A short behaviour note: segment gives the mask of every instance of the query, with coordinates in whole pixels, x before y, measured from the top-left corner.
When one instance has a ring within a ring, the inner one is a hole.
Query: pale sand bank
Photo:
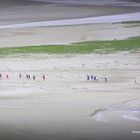
[[[26,46],[33,45],[56,44],[64,44],[83,41],[106,40],[118,39],[122,39],[135,36],[139,36],[139,26],[135,25],[131,27],[127,28],[120,24],[116,25],[111,24],[112,22],[116,22],[134,20],[139,20],[140,13],[139,7],[127,6],[104,5],[100,6],[90,5],[52,4],[45,5],[40,3],[35,4],[33,3],[28,5],[28,1],[20,1],[18,2],[15,0],[15,6],[2,6],[0,9],[0,28],[4,28],[0,30],[0,47],[7,47]],[[61,27],[45,27],[48,26],[56,26],[61,24]],[[103,23],[108,22],[110,23],[96,25],[95,23]],[[16,29],[14,29],[6,29],[6,27],[12,27]],[[16,30],[17,26],[22,28]],[[31,27],[26,29],[22,27]],[[90,23],[92,25],[86,25]]]
[[[79,42],[88,41],[102,40],[106,40],[123,39],[136,36],[140,36],[140,24],[114,24],[108,23],[110,24],[102,24],[84,25],[70,26],[50,27],[45,27],[31,28],[27,28],[21,29],[23,28],[17,29],[0,29],[0,47],[10,47],[23,46],[36,45],[55,44],[63,44]]]
[[[0,29],[8,29],[23,28],[40,27],[45,27],[62,26],[66,26],[79,25],[101,23],[116,23],[120,22],[135,21],[140,21],[140,12],[136,13],[126,14],[117,15],[105,16],[93,17],[83,18],[73,19],[59,20],[47,21],[37,22],[33,22],[20,24],[16,24],[0,26]]]
[[[109,138],[121,140],[122,138],[139,140],[132,132],[133,130],[137,131],[140,130],[140,125],[138,121],[124,117],[123,115],[127,115],[127,117],[135,117],[138,115],[132,111],[136,110],[138,113],[140,106],[139,102],[140,96],[139,92],[140,90],[140,63],[139,53],[134,53],[122,52],[124,53],[104,54],[78,55],[76,56],[50,55],[40,55],[20,56],[9,58],[0,58],[0,71],[3,75],[8,74],[11,79],[7,80],[4,78],[0,80],[0,138],[11,139],[32,139],[37,140],[41,139],[56,140],[69,140],[81,139],[85,140],[102,139],[109,139]],[[107,112],[101,112],[102,116],[101,120],[106,120],[103,122],[96,119],[96,115],[91,115],[99,110],[102,110],[107,108]],[[86,75],[89,74],[97,75],[100,81],[86,81]],[[36,75],[36,81],[25,79],[25,74]],[[43,73],[47,76],[47,80],[43,81],[41,77]],[[108,77],[108,83],[104,82],[104,76]],[[19,73],[22,73],[22,79],[18,77]],[[118,116],[119,111],[123,111]],[[137,83],[134,82],[136,77]]]

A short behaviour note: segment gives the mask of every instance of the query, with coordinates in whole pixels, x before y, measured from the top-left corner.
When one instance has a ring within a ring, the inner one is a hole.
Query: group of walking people
[[[3,76],[0,72],[0,79],[2,79],[4,77],[8,79],[9,79],[9,75],[8,74],[4,75]]]
[[[20,79],[25,77],[26,79],[30,80],[31,79],[36,80],[36,75],[32,75],[32,76],[28,74],[26,74],[26,76],[21,74],[20,72],[19,77]],[[0,73],[0,79],[4,78],[9,79],[9,75],[8,74],[4,74]],[[46,76],[44,75],[42,75],[42,80],[46,80]]]
[[[34,75],[30,76],[32,75],[26,74],[26,79],[30,80],[31,79],[36,80],[36,76]],[[45,80],[46,80],[46,76],[44,75],[42,75],[42,79]],[[19,78],[22,78],[22,76],[23,75],[19,74]]]
[[[32,75],[26,74],[26,76],[21,74],[20,72],[19,77],[20,79],[25,77],[26,79],[31,80],[29,79],[36,80],[36,75]],[[96,76],[98,75],[91,75],[87,74],[87,81],[92,81],[90,80],[97,81],[100,79]],[[2,75],[0,72],[0,79],[4,78],[9,79],[9,75],[7,74]],[[41,79],[43,80],[46,80],[46,76],[44,75],[43,74]],[[106,83],[108,81],[107,78],[107,77],[105,77],[103,78]]]
[[[96,76],[98,75],[88,75],[87,73],[87,81],[94,80],[94,81],[98,81],[100,79]],[[104,81],[107,82],[107,77],[104,77]]]

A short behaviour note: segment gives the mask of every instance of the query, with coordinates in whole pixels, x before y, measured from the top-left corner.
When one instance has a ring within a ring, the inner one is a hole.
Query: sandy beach
[[[65,44],[79,42],[89,41],[104,40],[125,39],[131,37],[139,36],[140,34],[139,29],[140,31],[140,24],[135,23],[131,25],[129,24],[116,24],[108,23],[105,23],[101,24],[81,25],[68,26],[50,27],[24,28],[23,30],[22,28],[10,29],[0,29],[1,30],[0,35],[1,40],[0,41],[1,46],[0,47],[15,47],[35,45],[55,44]]]
[[[119,52],[100,54],[96,53],[90,54],[63,54],[59,55],[53,54],[18,54],[6,56],[0,56],[0,72],[2,76],[0,79],[0,139],[5,140],[65,140],[102,140],[107,139],[120,140],[124,139],[131,140],[140,140],[140,52],[138,50],[131,52]],[[37,0],[32,1],[28,0],[13,0],[13,2],[6,0],[0,2],[0,48],[11,47],[17,47],[37,45],[56,44],[67,44],[79,42],[102,40],[120,40],[132,37],[140,36],[140,23],[135,21],[140,21],[140,10],[139,2],[135,1],[121,1],[111,0],[107,2],[106,0],[96,1],[89,0],[85,1],[77,1],[45,0]],[[91,75],[97,76],[98,80],[91,79]],[[31,75],[30,79],[26,79],[26,75]],[[90,80],[87,80],[87,75],[90,75]],[[35,80],[32,79],[35,74]],[[18,75],[21,74],[21,79]],[[107,76],[107,81],[104,80]],[[44,74],[45,80],[43,78]]]
[[[90,5],[88,4],[85,5],[81,3],[79,4],[70,4],[68,3],[62,4],[55,2],[50,3],[50,1],[46,1],[47,3],[36,2],[32,2],[24,1],[24,3],[19,1],[18,4],[16,1],[15,6],[10,4],[10,3],[5,6],[1,6],[0,11],[0,47],[8,47],[27,46],[34,45],[57,44],[65,44],[79,42],[84,41],[103,40],[122,39],[130,37],[138,36],[140,35],[139,30],[139,24],[132,24],[132,26],[121,24],[119,22],[126,21],[135,21],[140,19],[140,15],[139,4],[135,5],[132,2],[130,7],[127,2],[120,6],[118,5],[122,3],[116,3],[109,5],[102,4],[95,5],[95,1],[94,3],[90,1],[91,3]],[[119,23],[114,25],[113,23]]]
[[[0,58],[0,71],[3,75],[3,77],[0,81],[0,124],[0,138],[11,139],[11,137],[15,139],[43,139],[47,138],[51,140],[54,139],[93,139],[113,138],[120,139],[124,138],[131,139],[136,138],[140,134],[132,134],[132,130],[139,131],[140,129],[139,125],[140,121],[139,115],[140,111],[139,97],[140,83],[140,74],[139,70],[140,68],[139,53],[134,53],[122,52],[124,53],[104,54],[76,55],[71,55],[67,56],[63,55],[33,55],[21,56],[10,58]],[[87,74],[92,75],[98,75],[98,81],[91,80],[87,82]],[[36,75],[36,80],[28,80],[25,78],[26,74]],[[42,78],[43,73],[47,77],[45,81]],[[108,82],[103,81],[105,76],[108,78]],[[22,73],[22,79],[19,78],[19,73]],[[4,76],[7,74],[9,75],[9,80]],[[135,77],[137,82],[135,84]]]

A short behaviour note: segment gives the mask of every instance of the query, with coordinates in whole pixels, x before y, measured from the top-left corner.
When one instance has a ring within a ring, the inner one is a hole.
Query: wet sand
[[[0,47],[14,47],[19,46],[17,47],[24,46],[36,45],[55,44],[66,44],[71,43],[88,41],[101,40],[106,40],[123,39],[130,38],[128,37],[140,36],[140,31],[139,33],[140,28],[140,24],[118,24],[107,23],[103,24],[99,24],[83,25],[67,26],[49,27],[23,28],[25,29],[20,28],[16,29],[0,29],[0,43]]]
[[[33,45],[56,44],[64,44],[78,42],[83,41],[106,40],[118,39],[122,39],[135,36],[139,36],[139,25],[133,25],[126,29],[127,25],[122,24],[114,25],[112,23],[114,21],[111,15],[116,15],[115,19],[120,18],[118,14],[123,14],[139,12],[139,7],[127,6],[108,6],[82,5],[52,4],[36,2],[33,2],[31,6],[26,0],[25,3],[16,2],[14,7],[10,5],[5,6],[1,6],[0,11],[0,28],[4,28],[0,30],[0,47],[9,47],[26,46]],[[116,21],[121,21],[124,19],[129,18],[129,20],[135,20],[135,18],[140,19],[136,15],[132,16],[128,15],[122,19]],[[21,26],[20,29],[6,29],[5,27],[6,25]],[[57,24],[52,25],[52,22],[56,21],[56,24],[60,20],[65,20],[68,19],[74,19],[70,21],[60,21],[61,27],[58,27]],[[77,23],[82,25],[75,25],[77,21],[77,18],[82,18]],[[47,27],[48,21],[51,25],[56,27]],[[95,24],[97,20],[100,24],[99,25]],[[93,18],[94,23],[93,21],[87,18]],[[104,23],[109,21],[109,23],[102,24]],[[25,26],[21,25],[25,23]],[[18,23],[20,25],[14,25]],[[29,28],[24,28],[27,26]],[[42,25],[43,23],[43,27],[41,27]]]
[[[78,18],[93,17],[97,16],[114,15],[128,13],[140,12],[139,8],[135,7],[130,7],[122,6],[124,7],[108,6],[103,6],[85,5],[87,6],[79,5],[76,6],[72,5],[42,5],[36,6],[36,5],[34,6],[18,6],[5,8],[1,8],[0,11],[0,25],[5,25],[21,23],[25,23],[43,21],[55,20],[66,19],[71,19]]]
[[[23,140],[27,139],[34,140],[72,140],[115,139],[120,140],[124,139],[131,140],[139,140],[140,134],[138,133],[133,133],[140,131],[140,125],[139,110],[140,106],[139,101],[140,97],[139,93],[140,89],[140,63],[139,52],[132,53],[126,52],[117,52],[119,53],[107,54],[73,55],[49,55],[45,54],[39,55],[20,55],[0,58],[0,73],[2,73],[3,77],[0,81],[0,139],[5,140]],[[98,24],[65,26],[45,27],[38,27],[7,29],[0,29],[0,47],[9,47],[35,45],[48,44],[64,44],[83,41],[104,40],[124,39],[130,37],[139,36],[140,25],[135,23],[134,24],[110,23],[102,23]],[[13,3],[3,3],[3,5],[1,0],[0,5],[0,26],[22,23],[77,18],[81,18],[129,13],[139,12],[139,8],[123,6],[117,6],[70,5],[54,4],[49,6],[45,4],[25,1],[16,1],[16,5]],[[99,79],[98,81],[87,81],[87,74],[92,75],[97,75]],[[25,78],[26,74],[31,74],[31,79],[30,80]],[[48,78],[44,81],[42,77],[43,74]],[[32,79],[33,74],[36,76],[36,80]],[[106,75],[108,82],[103,81]],[[5,78],[6,74],[9,74],[9,79]],[[22,75],[21,79],[18,77],[20,72]]]
[[[125,138],[129,140],[134,139],[139,139],[139,134],[133,134],[132,131],[139,131],[140,129],[139,125],[140,120],[136,113],[140,113],[139,98],[140,74],[139,53],[134,53],[122,52],[124,53],[104,54],[76,55],[71,55],[67,56],[63,55],[38,55],[14,56],[7,58],[0,58],[0,64],[1,72],[4,77],[0,81],[0,134],[0,138],[11,139],[11,138],[18,139],[44,139],[53,140],[60,139],[68,140],[81,139],[85,140],[100,139],[105,139],[109,138],[116,139],[120,139]],[[98,75],[98,81],[87,81],[87,74],[92,75]],[[30,74],[31,76],[36,75],[36,80],[28,80],[25,78],[26,74]],[[42,78],[43,73],[48,78],[44,81]],[[105,76],[108,78],[108,82],[103,81]],[[130,116],[136,118],[137,116],[137,120],[129,119]],[[9,75],[9,79],[4,78],[7,73]],[[19,73],[22,73],[22,79],[19,78]],[[137,84],[134,82],[136,77]],[[128,117],[123,117],[127,115]]]

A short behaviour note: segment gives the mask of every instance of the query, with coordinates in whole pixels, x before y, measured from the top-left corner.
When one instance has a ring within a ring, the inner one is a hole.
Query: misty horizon
[[[68,4],[84,5],[108,5],[121,6],[140,6],[140,5],[139,5],[140,1],[136,0],[132,1],[134,0],[70,0],[72,1],[64,0],[1,0],[0,2],[0,6],[3,7],[20,5],[18,6],[24,6],[39,5],[55,4],[66,4],[70,5]]]

